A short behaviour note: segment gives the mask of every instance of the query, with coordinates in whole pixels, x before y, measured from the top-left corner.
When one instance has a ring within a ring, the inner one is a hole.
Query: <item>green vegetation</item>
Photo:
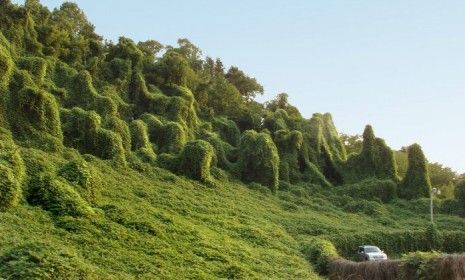
[[[269,187],[273,193],[275,192],[279,183],[279,156],[275,145],[269,135],[265,133],[258,133],[252,130],[248,130],[243,134],[239,148],[239,163],[238,168],[241,175],[239,176],[246,182],[257,182]]]
[[[376,138],[371,126],[366,127],[363,137],[341,137],[329,113],[316,113],[307,120],[289,103],[287,93],[281,93],[263,105],[252,99],[263,92],[263,86],[234,65],[226,71],[221,60],[202,56],[201,50],[186,39],[179,39],[177,46],[164,46],[156,41],[135,42],[123,37],[115,43],[102,40],[76,4],[66,3],[51,12],[37,0],[28,0],[22,7],[7,1],[0,2],[0,264],[0,278],[51,279],[319,279],[338,256],[350,257],[360,243],[376,243],[393,256],[417,250],[465,251],[463,233],[465,210],[463,183],[458,183],[453,193],[457,175],[443,167],[434,165],[434,176],[430,179],[427,161],[417,143],[408,148],[408,160],[404,150],[394,153],[381,138]],[[435,199],[436,224],[428,226],[430,182],[449,190],[448,195]]]
[[[1,178],[0,195],[0,211],[8,210],[6,209],[16,206],[20,199],[22,194],[22,184],[24,180],[25,171],[24,168],[24,164],[20,155],[18,148],[14,143],[8,132],[0,128],[0,174]]]
[[[323,239],[315,238],[306,242],[309,242],[303,246],[303,252],[306,258],[309,262],[313,263],[317,271],[321,274],[328,274],[328,267],[331,261],[333,261],[339,257],[336,249],[333,244],[329,241]]]
[[[427,162],[421,148],[418,144],[414,144],[408,148],[408,168],[406,174],[401,183],[399,187],[399,196],[408,199],[424,196],[429,196],[431,188],[430,178],[429,177],[427,167]]]
[[[373,128],[368,124],[364,130],[362,148],[359,154],[353,154],[348,158],[347,162],[343,167],[344,180],[347,182],[354,182],[358,181],[362,178],[367,178],[390,179],[396,181],[398,180],[394,155],[390,148],[385,144],[384,140],[375,137],[373,130]]]
[[[397,279],[404,280],[416,279],[435,280],[461,279],[465,277],[465,271],[464,267],[465,261],[465,257],[457,255],[444,255],[434,251],[432,252],[415,252],[404,255],[400,260],[392,260],[380,262],[360,262],[358,263],[341,259],[331,262],[329,267],[330,275],[329,279],[384,279],[393,280]]]

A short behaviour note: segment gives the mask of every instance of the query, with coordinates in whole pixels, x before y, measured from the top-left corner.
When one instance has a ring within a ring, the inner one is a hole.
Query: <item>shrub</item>
[[[8,111],[10,123],[15,136],[26,142],[24,143],[41,149],[56,151],[62,147],[63,137],[59,112],[58,105],[54,97],[49,93],[34,86],[28,73],[23,71],[17,71],[14,76],[15,84],[12,88],[10,94]]]
[[[224,117],[220,118],[215,118],[212,123],[213,125],[214,130],[218,133],[221,139],[226,142],[233,146],[238,146],[240,142],[240,131],[235,122]]]
[[[152,145],[149,139],[147,125],[141,120],[136,120],[131,123],[130,128],[131,134],[132,150],[136,152],[139,156],[146,160],[150,162],[156,160],[156,155],[153,150]]]
[[[69,97],[65,102],[67,107],[80,106],[87,110],[94,110],[100,115],[104,117],[111,115],[115,115],[118,110],[116,103],[109,97],[98,94],[98,93],[93,84],[92,79],[89,72],[85,71],[81,71],[71,79],[71,81],[67,84],[69,93]]]
[[[406,199],[410,199],[422,197],[428,197],[431,189],[431,185],[428,172],[427,165],[427,161],[420,146],[417,144],[412,144],[408,149],[408,167],[407,172],[405,176],[399,186],[398,192],[399,196]]]
[[[203,131],[198,137],[201,139],[206,141],[211,144],[214,149],[215,158],[214,159],[215,164],[219,167],[229,171],[233,169],[234,164],[230,161],[231,157],[233,161],[237,150],[232,146],[228,143],[220,139],[217,134],[209,131]]]
[[[425,233],[426,239],[428,243],[430,251],[431,250],[436,250],[441,249],[443,243],[442,236],[435,225],[431,222],[427,227]]]
[[[211,176],[210,171],[214,153],[213,148],[208,142],[201,140],[196,140],[188,143],[185,147],[178,160],[179,162],[178,171],[182,174],[186,175],[191,178],[205,182],[211,182]]]
[[[276,191],[279,183],[279,157],[276,146],[269,135],[265,133],[258,133],[252,130],[248,130],[242,135],[241,142],[239,149],[239,160],[238,165],[240,176],[245,182],[256,182],[269,187],[274,192]]]
[[[66,215],[77,217],[78,216],[91,216],[94,212],[73,187],[65,181],[55,178],[49,174],[45,173],[36,174],[28,183],[27,200],[31,205],[37,205],[57,216]]]
[[[400,275],[401,279],[422,279],[429,280],[438,279],[437,268],[434,264],[434,260],[440,256],[440,254],[436,252],[427,252],[429,253],[421,252],[414,252],[402,256],[402,261]]]
[[[4,165],[0,163],[0,179],[1,177],[0,186],[0,211],[4,211],[15,206],[18,202],[20,197],[21,191],[21,182],[17,180],[16,176],[14,174],[11,169]]]
[[[98,277],[94,267],[86,263],[73,251],[68,248],[54,244],[34,242],[35,243],[28,243],[16,246],[5,251],[0,257],[0,278],[11,279],[55,279],[59,280],[72,279],[97,279]]]
[[[167,121],[163,122],[157,117],[151,114],[146,113],[141,116],[141,120],[143,120],[147,125],[149,138],[151,142],[156,144],[158,148],[157,152],[162,153],[179,153],[185,145],[187,141],[188,136],[186,131],[182,125],[176,122]]]
[[[62,177],[72,184],[77,187],[79,193],[84,199],[90,203],[94,203],[98,200],[102,186],[101,180],[97,174],[91,168],[88,163],[82,160],[72,160],[61,167],[58,171],[58,175]]]
[[[183,150],[179,155],[167,154],[160,154],[157,161],[160,166],[180,175],[184,175],[197,180],[207,183],[212,183],[211,170],[214,157],[214,149],[209,143],[203,140],[196,140],[187,143]]]
[[[5,130],[0,128],[0,211],[4,211],[16,205],[21,197],[22,191],[22,184],[25,174],[24,164],[18,150],[11,137]]]
[[[6,90],[8,86],[11,76],[13,72],[14,64],[10,53],[7,49],[7,48],[0,44],[0,91]],[[4,37],[3,36],[0,32],[0,37]]]
[[[102,127],[106,129],[110,130],[118,134],[121,138],[123,147],[126,153],[129,153],[131,149],[131,135],[130,130],[126,122],[119,118],[115,116],[110,116],[106,118],[104,123]]]
[[[187,134],[185,130],[179,123],[173,122],[168,122],[164,127],[161,137],[160,152],[167,152],[176,153],[182,150],[187,141]]]
[[[308,241],[302,246],[302,250],[306,260],[313,264],[313,266],[317,272],[324,275],[328,274],[328,267],[331,261],[336,260],[339,256],[335,247],[330,241],[318,238],[313,238]]]
[[[62,110],[64,140],[66,146],[72,147],[77,149],[82,153],[89,153],[104,159],[111,159],[116,163],[120,165],[126,165],[125,154],[122,140],[120,135],[101,127],[101,120],[99,115],[93,111],[85,111],[78,107],[76,107],[70,110]]]
[[[25,70],[33,76],[34,82],[38,85],[42,85],[44,82],[45,77],[47,70],[47,62],[45,59],[38,57],[22,57],[17,60],[16,66],[17,65],[19,69]]]

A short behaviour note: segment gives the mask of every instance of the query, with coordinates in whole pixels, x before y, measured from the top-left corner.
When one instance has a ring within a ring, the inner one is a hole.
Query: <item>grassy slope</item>
[[[96,159],[91,164],[100,171],[105,184],[94,218],[53,217],[39,208],[23,204],[5,213],[0,213],[0,256],[11,247],[39,241],[73,252],[95,272],[96,277],[127,279],[135,278],[192,279],[242,278],[253,279],[318,279],[317,275],[300,251],[301,242],[313,235],[328,234],[348,234],[367,230],[408,229],[422,229],[427,222],[427,213],[414,212],[398,206],[387,205],[381,217],[346,213],[334,205],[315,189],[310,197],[308,187],[294,187],[292,192],[280,191],[275,195],[268,193],[266,188],[253,190],[240,183],[223,181],[216,187],[207,187],[195,181],[176,176],[165,170],[151,167],[142,173],[129,169],[114,169],[106,162]],[[465,220],[455,217],[438,215],[439,228],[462,229],[465,225]],[[49,160],[59,162],[61,158],[48,155]]]

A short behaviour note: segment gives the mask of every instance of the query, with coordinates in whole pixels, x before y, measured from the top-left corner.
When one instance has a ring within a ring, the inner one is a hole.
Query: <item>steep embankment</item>
[[[61,213],[60,207],[70,208],[51,196],[45,205],[35,201],[32,206],[23,203],[5,213],[0,213],[0,275],[33,275],[58,279],[81,276],[85,278],[155,278],[172,279],[187,278],[306,279],[319,278],[314,272],[304,247],[315,235],[324,238],[330,235],[338,237],[363,235],[369,232],[388,232],[422,228],[428,216],[427,207],[421,210],[422,202],[413,203],[420,210],[412,211],[410,205],[388,204],[375,204],[380,211],[376,213],[348,213],[337,205],[340,196],[329,197],[318,187],[309,185],[295,186],[289,190],[282,190],[273,195],[267,188],[254,184],[248,186],[237,182],[230,182],[219,173],[222,182],[213,187],[147,165],[140,171],[113,167],[108,163],[92,157],[86,157],[88,164],[79,168],[71,166],[61,156],[30,149],[21,149],[27,165],[38,162],[49,169],[50,174],[55,174],[58,181],[67,182],[81,173],[90,174],[88,188],[95,198],[90,213]],[[465,220],[448,216],[438,215],[438,226],[443,229],[458,230],[465,226]],[[68,157],[72,156],[74,152],[69,152]]]

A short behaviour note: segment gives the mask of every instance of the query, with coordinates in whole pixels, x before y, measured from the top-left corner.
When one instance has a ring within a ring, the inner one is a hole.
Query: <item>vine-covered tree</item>
[[[401,183],[399,187],[399,196],[406,199],[410,199],[429,196],[431,188],[431,184],[428,171],[427,162],[420,145],[414,144],[407,148],[408,154],[408,168],[406,174]]]

